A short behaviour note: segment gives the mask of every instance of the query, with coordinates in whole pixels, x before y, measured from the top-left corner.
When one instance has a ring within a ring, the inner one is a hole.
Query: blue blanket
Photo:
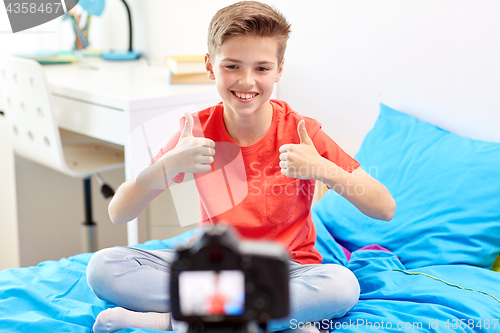
[[[498,320],[500,315],[500,274],[484,269],[466,265],[443,265],[407,270],[394,254],[382,251],[355,251],[347,265],[357,276],[361,289],[361,295],[358,304],[343,318],[328,322],[329,328],[335,328],[340,332],[402,332],[500,332],[500,324]]]
[[[339,332],[500,332],[500,291],[500,274],[486,269],[463,265],[445,265],[406,270],[395,255],[386,251],[367,250],[353,252],[347,265],[356,275],[362,288],[359,302],[345,317],[334,320],[326,319],[316,325]],[[88,287],[85,276],[86,265],[92,254],[82,254],[58,261],[47,261],[33,267],[0,271],[0,332],[91,332],[91,328],[98,313],[111,306],[96,297]],[[151,241],[137,247],[148,249],[172,248],[192,237],[192,231],[166,241]],[[154,332],[140,329],[127,329],[119,332]],[[292,328],[298,327],[301,323],[292,323]]]

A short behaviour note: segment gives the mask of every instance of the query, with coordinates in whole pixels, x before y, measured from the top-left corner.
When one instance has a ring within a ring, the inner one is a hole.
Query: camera
[[[234,231],[228,225],[218,224],[214,226],[204,226],[196,240],[191,244],[176,248],[176,257],[171,265],[170,288],[172,317],[176,320],[187,322],[187,332],[256,332],[259,327],[265,331],[270,319],[285,318],[289,313],[289,257],[285,249],[276,243],[256,241],[239,241]]]

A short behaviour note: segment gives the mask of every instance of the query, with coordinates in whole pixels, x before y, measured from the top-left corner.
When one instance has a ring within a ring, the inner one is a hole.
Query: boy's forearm
[[[179,172],[176,167],[178,163],[170,151],[164,155],[157,161],[155,163],[144,170],[137,176],[136,181],[136,185],[144,189],[155,190],[164,190],[172,183],[173,179]]]
[[[169,163],[168,158],[162,158],[142,172],[136,179],[132,179],[124,183],[119,187],[109,205],[108,210],[111,219],[114,224],[119,224],[128,222],[139,216],[139,215],[150,202],[171,184],[177,172]]]
[[[125,182],[119,187],[109,205],[108,210],[111,221],[115,224],[120,224],[128,222],[139,216],[139,215],[150,202],[159,194],[164,190],[151,190],[142,188],[136,184],[136,179],[132,179]]]
[[[318,168],[318,176],[316,179],[321,181],[349,201],[364,214],[373,218],[387,221],[392,219],[394,214],[396,205],[394,200],[387,189],[379,182],[363,170],[359,168],[350,173],[344,170],[325,158],[323,162]]]

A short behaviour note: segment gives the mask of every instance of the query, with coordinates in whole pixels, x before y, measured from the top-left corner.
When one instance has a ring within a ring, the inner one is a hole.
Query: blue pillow
[[[468,264],[489,269],[500,252],[500,144],[475,140],[459,136],[381,104],[380,115],[373,129],[367,135],[356,157],[362,168],[386,186],[396,201],[397,207],[394,217],[390,222],[373,219],[364,215],[338,194],[330,190],[313,208],[317,224],[321,222],[338,242],[351,251],[372,244],[378,244],[392,251],[408,269],[432,265],[449,264]]]
[[[318,218],[313,209],[312,214],[312,218],[315,225],[316,233],[316,241],[314,246],[321,254],[323,259],[322,263],[327,264],[331,263],[340,265],[347,266],[348,260],[343,249],[339,245],[334,239],[329,232],[321,222],[322,221]]]

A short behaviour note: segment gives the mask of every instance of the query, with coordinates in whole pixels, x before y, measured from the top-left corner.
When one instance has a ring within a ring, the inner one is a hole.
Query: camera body
[[[289,313],[289,258],[284,248],[272,242],[238,241],[231,228],[222,223],[215,226],[205,226],[193,244],[177,248],[177,255],[171,267],[170,288],[172,315],[174,319],[186,322],[189,327],[188,332],[209,331],[245,332],[249,322],[256,322],[264,328],[268,320],[286,317]]]

